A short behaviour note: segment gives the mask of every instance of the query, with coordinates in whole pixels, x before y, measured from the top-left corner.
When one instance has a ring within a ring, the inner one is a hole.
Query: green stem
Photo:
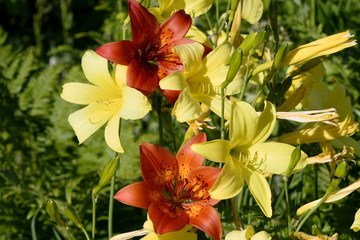
[[[36,229],[35,225],[36,223],[36,219],[41,209],[42,208],[38,208],[35,212],[32,218],[31,223],[31,232],[32,240],[37,240]]]
[[[95,194],[92,194],[92,239],[94,240],[95,238],[96,221],[96,198]]]
[[[113,198],[114,194],[115,180],[115,174],[111,179],[111,185],[109,199],[109,204],[108,221],[108,238],[110,239],[112,237],[113,233],[113,207],[114,203]]]
[[[87,232],[84,228],[81,228],[81,229],[85,235],[87,240],[90,240],[90,238]]]
[[[315,9],[316,11],[316,7],[315,4],[316,6],[315,0],[310,0],[310,5],[311,3],[310,10],[310,24],[312,28],[315,28],[315,19],[316,13]]]
[[[287,213],[288,229],[288,234],[290,235],[292,228],[291,223],[290,206],[289,200],[288,187],[288,178],[284,176],[283,181],[284,179],[285,195],[287,209]]]
[[[236,198],[238,197],[234,197],[232,198],[231,199],[231,204],[233,217],[235,225],[237,230],[242,230],[244,229],[244,225],[240,218],[239,217],[238,210],[237,212],[236,200],[237,202]]]
[[[220,127],[221,131],[221,139],[225,139],[225,121],[224,117],[225,107],[225,90],[223,87],[221,90],[221,129]]]

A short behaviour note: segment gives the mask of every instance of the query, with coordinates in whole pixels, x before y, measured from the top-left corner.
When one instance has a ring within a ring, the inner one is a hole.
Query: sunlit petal
[[[190,16],[186,14],[184,10],[179,10],[173,14],[163,23],[161,24],[160,29],[161,33],[160,34],[160,39],[163,44],[172,40],[184,37],[185,35],[188,31],[192,23],[192,20]]]
[[[134,50],[133,42],[131,41],[126,40],[124,41],[120,41],[108,43],[100,46],[95,52],[104,58],[105,58],[109,60],[118,64],[127,65],[129,65],[130,62],[134,56],[135,48]]]
[[[202,166],[192,169],[189,173],[187,177],[188,177],[189,184],[190,184],[194,187],[193,190],[193,197],[196,199],[208,199],[209,197],[209,190],[211,189],[219,175],[221,171],[221,168],[218,168]],[[216,201],[212,200],[211,205],[215,205],[218,201]]]
[[[151,105],[147,98],[140,92],[133,88],[127,87],[123,87],[123,101],[119,114],[121,118],[126,119],[139,119],[145,116],[151,109]]]
[[[186,13],[190,14],[192,17],[196,17],[201,15],[205,13],[211,8],[213,0],[185,0],[185,9]]]
[[[214,199],[228,199],[233,197],[237,195],[241,191],[243,184],[243,178],[242,169],[239,164],[236,164],[231,160],[226,162],[219,176],[214,185],[210,190],[210,196]]]
[[[230,153],[231,148],[230,143],[228,140],[223,140],[217,139],[219,140],[213,140],[208,142],[196,144],[192,144],[191,148],[195,153],[199,154],[212,161],[219,162],[223,162],[223,163],[228,161],[231,160]]]
[[[173,108],[172,113],[176,118],[178,122],[184,122],[196,119],[200,117],[202,113],[201,107],[199,101],[193,97],[191,93],[189,92],[189,88],[185,88],[180,94]]]
[[[195,75],[200,66],[201,68],[202,61],[202,57],[204,53],[204,47],[200,43],[196,42],[188,44],[179,46],[173,48],[173,50],[174,54],[178,55],[180,58],[185,68],[186,74],[187,72],[187,77],[190,78],[194,73]]]
[[[241,230],[234,230],[230,232],[225,236],[225,240],[248,240],[254,235],[255,231],[253,227],[252,226],[248,226],[246,229],[239,231]]]
[[[271,191],[268,183],[265,178],[261,173],[248,169],[244,169],[243,173],[244,179],[245,179],[250,191],[253,196],[266,217],[271,217],[272,215],[271,198]]]
[[[119,127],[120,117],[118,113],[112,116],[108,122],[105,128],[105,140],[108,146],[112,149],[117,152],[124,152],[124,150],[120,142],[119,131]]]
[[[159,84],[161,89],[174,90],[182,90],[188,86],[185,76],[183,71],[177,71],[160,80]]]
[[[284,174],[286,170],[287,170],[291,160],[291,155],[295,147],[290,145],[281,143],[273,142],[267,142],[265,143],[261,143],[251,146],[248,150],[250,154],[252,159],[254,159],[256,165],[259,170],[276,174]],[[297,172],[303,169],[306,165],[306,160],[307,156],[302,150],[300,159],[298,163],[292,172],[293,173]]]

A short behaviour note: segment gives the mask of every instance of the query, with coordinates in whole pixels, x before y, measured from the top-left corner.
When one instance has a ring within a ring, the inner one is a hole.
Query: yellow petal
[[[240,147],[245,146],[252,142],[252,140],[256,137],[256,133],[258,124],[258,117],[256,112],[254,108],[248,103],[243,101],[234,102],[234,106],[232,114],[232,119],[230,123],[230,140],[233,147],[238,146]]]
[[[67,83],[63,85],[63,90],[61,94],[61,97],[66,101],[78,104],[89,104],[96,101],[106,99],[110,99],[119,98],[121,95],[121,91],[117,94],[113,93],[115,92],[105,90],[93,85],[81,83],[73,82],[69,83]]]
[[[259,117],[258,120],[257,133],[256,131],[255,136],[251,141],[250,145],[255,145],[253,144],[264,142],[271,134],[275,126],[276,120],[276,112],[275,108],[271,102],[265,101],[265,106],[263,111]]]
[[[226,62],[231,55],[232,49],[233,51],[233,47],[229,42],[225,42],[212,51],[206,56],[204,60],[206,61],[206,68],[208,71],[212,71],[215,69],[223,67]]]
[[[212,45],[211,43],[205,34],[195,26],[193,25],[192,25],[189,30],[185,36],[187,38],[188,38],[192,39],[209,47],[212,47]]]
[[[125,87],[126,85],[126,78],[127,70],[128,66],[117,64],[115,70],[115,79],[117,84],[119,88]]]
[[[120,117],[118,113],[114,115],[113,115],[109,121],[108,122],[105,128],[105,140],[108,146],[112,149],[117,152],[124,152],[124,150],[122,146],[121,146],[119,134],[119,127]]]
[[[95,102],[69,115],[68,119],[70,124],[74,130],[80,144],[83,142],[103,125],[110,119],[113,114],[106,110],[106,106],[102,103],[98,102]]]
[[[199,101],[192,96],[189,90],[189,88],[185,88],[180,94],[173,108],[172,113],[176,118],[178,122],[184,122],[196,119],[200,117],[202,113],[201,107]]]
[[[260,0],[245,0],[243,1],[242,12],[242,18],[248,21],[249,23],[254,24],[259,21],[263,13],[263,2]]]
[[[221,171],[219,176],[213,186],[209,191],[211,198],[216,199],[222,200],[223,199],[228,199],[233,197],[239,194],[242,189],[243,185],[243,178],[242,169],[240,165],[239,164],[235,164],[233,160],[228,160],[225,164],[222,170]]]
[[[82,58],[82,68],[87,79],[94,84],[99,87],[116,93],[116,91],[118,88],[114,80],[110,74],[108,68],[108,60],[100,56],[95,52],[91,50],[87,50],[89,51],[86,51]]]
[[[352,229],[356,232],[358,232],[360,229],[360,209],[358,209],[355,215],[355,218],[353,223],[351,227],[349,228]]]
[[[259,206],[266,217],[271,218],[272,214],[271,201],[271,191],[267,181],[266,180],[264,176],[260,173],[259,172],[248,169],[244,169],[243,174],[243,176],[249,188],[249,189]]]
[[[212,4],[212,0],[185,0],[185,12],[191,16],[192,17],[196,17],[201,15],[205,13],[211,8]]]
[[[252,236],[250,240],[270,240],[273,238],[265,231],[261,231]]]
[[[221,116],[221,97],[218,95],[211,97],[203,95],[197,95],[196,98],[203,103],[209,107],[213,112],[219,116]],[[231,116],[233,102],[226,98],[225,97],[224,106],[224,118],[227,120],[229,120]]]
[[[159,85],[161,89],[168,90],[175,90],[182,91],[184,88],[188,87],[185,76],[183,71],[177,71],[173,73],[160,80]]]
[[[248,240],[253,236],[255,232],[253,227],[252,226],[248,226],[247,228],[241,231],[239,230],[234,230],[230,232],[225,236],[225,240]]]
[[[145,116],[151,109],[151,105],[148,100],[147,97],[137,90],[133,88],[128,87],[124,87],[122,88],[123,92],[123,101],[120,110],[119,114],[121,118],[126,119],[139,119]]]
[[[196,42],[188,44],[187,44],[174,47],[173,50],[174,54],[178,55],[180,58],[184,66],[186,74],[187,74],[187,78],[189,78],[198,71],[202,64],[202,57],[204,52],[204,48],[200,43]]]
[[[218,139],[217,140],[213,140],[208,142],[196,144],[191,145],[191,150],[198,154],[203,156],[211,161],[217,162],[221,162],[225,163],[231,160],[230,153],[231,148],[230,147],[230,142],[226,140],[222,140]]]
[[[291,160],[291,155],[295,147],[287,144],[274,142],[264,142],[266,143],[261,143],[251,146],[248,150],[252,159],[255,159],[256,163],[252,164],[257,166],[258,169],[264,172],[268,172],[276,174],[284,174],[286,170],[287,170]],[[306,166],[306,161],[307,155],[301,150],[301,156],[299,161],[292,173],[298,172]]]
[[[340,200],[344,198],[359,188],[360,188],[360,179],[359,179],[352,184],[344,188],[334,192],[329,195],[325,202],[326,203],[334,202]],[[301,215],[311,208],[317,205],[318,201],[319,203],[321,199],[317,199],[317,200],[310,202],[300,207],[297,211],[297,215]]]

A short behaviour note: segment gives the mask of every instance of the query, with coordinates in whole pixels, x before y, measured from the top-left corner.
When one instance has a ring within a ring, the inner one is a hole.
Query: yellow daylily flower
[[[172,15],[171,14],[178,10],[183,9],[184,9],[186,13],[190,15],[192,18],[197,17],[205,13],[211,8],[213,0],[158,0],[158,3],[159,7],[151,8],[149,8],[149,10],[152,14],[156,16],[159,21],[159,22],[163,22],[168,18]]]
[[[354,36],[348,31],[344,32],[325,37],[320,39],[301,46],[295,49],[290,51],[282,63],[282,66],[292,65],[315,58],[320,56],[327,55],[340,51],[346,48],[351,47],[357,44],[355,40],[349,39]]]
[[[359,188],[360,188],[360,179],[359,179],[350,185],[344,188],[334,192],[329,195],[325,201],[325,203],[328,203],[335,202],[344,198]],[[297,215],[301,215],[311,208],[317,205],[321,200],[322,199],[317,199],[302,206],[296,211]]]
[[[230,232],[225,236],[225,240],[270,240],[272,239],[270,235],[267,232],[263,231],[256,233],[255,232],[253,227],[252,226],[248,226],[246,229],[242,230],[234,230]]]
[[[351,227],[349,228],[352,229],[356,232],[358,232],[360,229],[360,209],[358,209],[355,215],[355,218],[353,223]]]
[[[61,96],[64,100],[78,104],[87,105],[87,106],[69,115],[68,121],[74,130],[80,144],[84,141],[106,123],[105,132],[105,140],[109,147],[118,152],[123,152],[118,133],[119,131],[119,124],[120,118],[125,119],[139,119],[145,116],[151,110],[151,106],[147,98],[140,92],[135,89],[126,86],[125,79],[126,67],[121,65],[117,65],[112,76],[109,72],[107,59],[101,57],[93,51],[89,50],[83,55],[82,62],[82,66],[85,76],[92,84],[79,83],[73,82],[64,84]]]
[[[175,104],[172,112],[176,117],[179,122],[191,121],[200,117],[201,113],[200,102],[202,102],[211,108],[211,110],[220,115],[221,107],[220,86],[225,80],[229,66],[225,64],[234,49],[230,43],[225,43],[214,50],[202,59],[204,48],[200,43],[193,43],[174,47],[174,53],[179,56],[185,68],[184,72],[178,71],[160,80],[160,88],[166,90],[177,90],[182,91],[178,99]],[[238,93],[241,88],[243,73],[240,69],[232,82],[226,87],[226,95],[232,95]],[[231,109],[230,101],[226,99],[226,118],[228,119],[230,115]]]
[[[157,235],[154,230],[153,225],[153,224],[149,218],[148,219],[145,223],[144,222],[143,229],[125,233],[121,234],[119,234],[109,239],[112,240],[125,240],[130,239],[136,237],[143,236],[145,236],[140,239],[143,240],[193,240],[197,240],[197,234],[194,232],[189,231],[193,228],[191,225],[187,225],[182,229],[178,231],[166,233],[167,234]]]
[[[246,181],[250,191],[259,205],[264,214],[268,217],[272,217],[271,198],[271,191],[263,173],[268,172],[276,174],[284,174],[289,166],[294,147],[286,144],[274,142],[264,142],[270,135],[274,129],[276,118],[275,108],[270,102],[266,102],[262,113],[259,117],[254,108],[246,102],[239,101],[233,103],[232,117],[229,126],[230,133],[229,140],[214,140],[209,142],[192,145],[191,149],[195,152],[203,156],[212,161],[225,163],[223,168],[219,176],[214,185],[209,191],[213,199],[227,199],[236,196],[242,189],[244,180]],[[305,167],[306,154],[301,152],[300,160],[293,172],[298,171]]]

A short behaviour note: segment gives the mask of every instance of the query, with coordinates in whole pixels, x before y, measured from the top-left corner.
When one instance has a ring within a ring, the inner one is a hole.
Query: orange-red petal
[[[132,41],[137,44],[138,43],[145,43],[143,42],[152,43],[158,39],[160,28],[158,21],[154,15],[153,15],[144,7],[138,2],[134,0],[129,0],[128,5],[129,12],[132,32]]]
[[[222,227],[219,215],[216,211],[211,205],[203,204],[200,202],[195,202],[197,203],[193,203],[189,204],[189,211],[188,209],[187,213],[189,216],[189,224],[195,227],[196,227],[204,232],[212,238],[216,240],[220,240],[222,236]]]
[[[183,38],[190,28],[192,23],[192,21],[191,17],[187,14],[186,14],[184,10],[179,10],[170,16],[166,21],[161,24],[160,29],[160,37],[162,44],[162,45],[176,39]]]
[[[141,64],[138,60],[134,59],[128,66],[126,80],[127,86],[137,89],[145,95],[149,95],[151,93],[156,89],[158,85],[159,79],[157,75],[157,66],[151,66],[151,63],[147,64]]]
[[[118,64],[125,65],[129,65],[131,61],[134,57],[134,50],[132,41],[124,40],[125,41],[120,41],[108,43],[101,46],[95,52],[104,58],[105,58],[109,60]]]
[[[148,212],[150,218],[153,223],[155,232],[159,235],[164,234],[170,232],[177,231],[183,228],[187,224],[189,223],[189,218],[182,210],[178,211],[170,206],[163,202],[157,201],[159,202],[154,202],[150,204]]]
[[[179,149],[177,153],[176,158],[178,162],[179,170],[179,177],[183,178],[187,178],[188,175],[191,170],[197,167],[198,167],[202,166],[204,159],[204,157],[192,151],[190,147],[193,144],[206,142],[206,135],[204,132],[193,137],[189,140]]]
[[[222,169],[218,168],[204,166],[200,166],[193,169],[189,172],[187,177],[189,184],[191,184],[193,191],[193,200],[205,200],[209,199],[209,191],[214,184],[219,175]],[[211,205],[214,205],[220,201],[214,200],[212,200]]]
[[[151,192],[143,181],[135,183],[134,183],[127,186],[118,191],[114,196],[115,199],[123,203],[128,205],[145,209],[148,209],[150,204],[150,196]]]
[[[174,155],[164,148],[158,145],[147,143],[140,143],[140,165],[144,181],[148,186],[151,189],[160,191],[164,189],[164,184],[170,182],[177,177],[178,173],[178,167],[176,159]]]
[[[175,103],[179,96],[181,92],[182,91],[174,90],[164,90],[159,88],[159,89],[162,94],[166,99],[169,103],[173,105]]]

